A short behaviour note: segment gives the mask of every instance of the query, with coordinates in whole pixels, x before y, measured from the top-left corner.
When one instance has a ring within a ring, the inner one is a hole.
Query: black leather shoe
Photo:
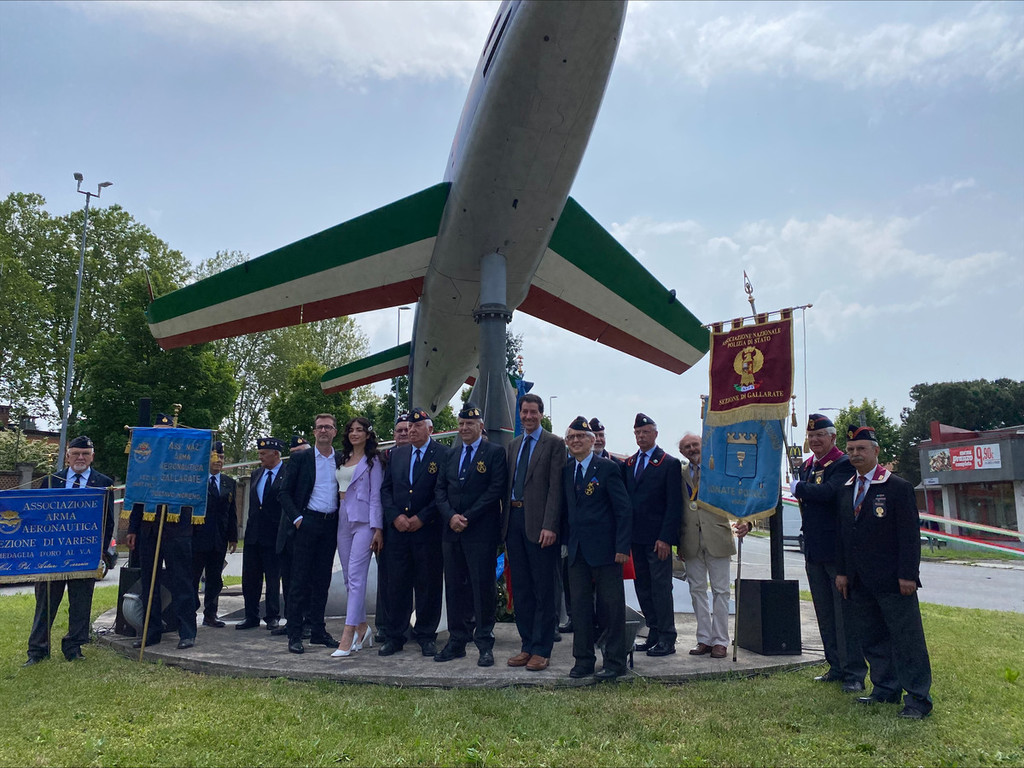
[[[929,713],[926,713],[918,709],[909,706],[905,706],[898,714],[898,717],[906,719],[921,720],[925,718]]]
[[[143,642],[141,639],[136,639],[132,644],[133,649],[138,649],[142,648]],[[160,639],[153,640],[146,640],[146,648],[160,643]]]
[[[562,640],[562,636],[559,631],[556,630],[553,637],[553,641],[556,642],[561,642]]]
[[[601,670],[594,675],[595,679],[599,681],[612,681],[624,676],[628,673],[625,669],[617,670],[619,669],[610,669],[606,667]]]
[[[847,682],[842,684],[841,690],[845,693],[861,692],[865,690],[864,682],[854,681],[852,682]]]
[[[842,675],[839,673],[831,670],[823,675],[816,676],[814,679],[815,682],[825,683],[832,682],[842,682]]]
[[[24,667],[31,667],[44,661],[49,657],[30,657],[20,666]]]
[[[195,643],[194,638],[183,638],[179,640],[177,645],[177,649],[181,650],[190,648],[194,647]]]
[[[314,639],[310,638],[310,644],[316,644],[323,645],[327,647],[337,648],[340,643],[328,633],[326,633]]]
[[[453,647],[452,643],[448,643],[442,650],[433,656],[435,662],[445,662],[453,660],[457,658],[464,658],[466,655],[466,651],[464,647]]]
[[[71,661],[84,660],[85,658],[81,650],[75,650],[70,653],[65,655],[66,660],[70,662]]]
[[[594,674],[594,667],[589,665],[581,665],[577,664],[570,669],[569,673],[569,677],[573,679],[578,679],[591,676]]]
[[[645,652],[653,648],[657,645],[657,641],[652,641],[648,639],[648,640],[639,641],[635,643],[633,650],[637,652]]]
[[[253,629],[259,627],[260,623],[258,619],[245,619],[244,621],[236,625],[235,628],[237,630],[244,630]]]
[[[647,655],[653,657],[658,657],[670,655],[676,653],[675,645],[660,641],[652,647],[650,647],[646,652]]]
[[[574,629],[572,621],[569,621],[564,624],[559,626],[557,628],[560,633],[567,634],[573,633]]]
[[[871,695],[857,698],[857,703],[868,705],[888,703],[899,703],[901,699],[901,695],[897,693],[888,696],[880,695],[875,695],[873,692]]]
[[[480,667],[490,667],[494,665],[494,658],[492,650],[484,650],[480,652],[477,664]]]
[[[403,646],[395,643],[387,639],[381,646],[378,651],[378,656],[389,656],[400,652],[403,650]]]
[[[270,619],[266,621],[266,628],[272,631],[280,626],[280,621],[277,619]]]
[[[208,627],[218,628],[222,628],[226,626],[226,623],[218,619],[214,619],[204,618],[201,625]]]
[[[270,630],[270,636],[278,636],[287,635],[288,630],[286,626],[279,626]]]
[[[421,645],[422,655],[430,657],[434,656],[438,653],[437,650],[436,643],[433,641],[427,641],[420,644]]]
[[[301,640],[290,640],[288,646],[289,652],[297,654],[304,654],[305,649]]]

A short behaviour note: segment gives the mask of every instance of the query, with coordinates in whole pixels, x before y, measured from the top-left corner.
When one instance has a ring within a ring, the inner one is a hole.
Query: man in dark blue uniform
[[[152,590],[153,597],[145,646],[155,645],[161,641],[164,624],[161,597],[161,583],[165,584],[171,595],[170,608],[175,620],[179,637],[178,650],[194,647],[196,634],[195,594],[192,584],[192,543],[193,525],[190,507],[184,506],[177,512],[171,512],[163,505],[157,505],[156,513],[146,512],[143,504],[137,502],[130,512],[126,543],[133,551],[138,544],[141,576],[142,600],[148,600]],[[154,426],[173,428],[171,419],[165,414],[158,414]],[[133,642],[133,647],[140,648],[144,643],[142,638]],[[161,534],[160,529],[162,516],[164,520]],[[159,553],[157,549],[158,537],[160,541]]]
[[[805,567],[819,630],[829,671],[815,678],[819,682],[840,682],[845,692],[863,691],[867,667],[860,646],[849,601],[843,600],[835,585],[836,568],[835,563],[838,532],[838,510],[840,490],[855,473],[854,467],[836,444],[836,429],[832,421],[822,414],[811,414],[807,428],[807,436],[812,455],[804,463],[791,484],[791,491],[800,503],[805,554]]]
[[[562,482],[562,519],[568,553],[568,578],[576,622],[573,643],[574,666],[568,674],[572,679],[593,675],[600,680],[612,680],[626,674],[625,602],[622,569],[629,557],[632,528],[632,512],[619,466],[593,453],[594,437],[589,423],[581,415],[571,423],[566,433],[566,443],[572,458],[564,466]],[[604,630],[603,667],[595,676],[595,597],[597,622]]]
[[[23,666],[31,666],[49,657],[50,653],[49,634],[66,587],[68,594],[69,625],[67,634],[62,638],[62,651],[68,661],[83,659],[81,647],[90,640],[89,630],[95,578],[80,578],[35,583],[36,607],[28,644],[28,659]],[[94,444],[88,436],[78,436],[70,442],[67,449],[67,467],[60,472],[46,476],[41,488],[110,488],[113,483],[111,478],[91,468],[94,457]],[[113,535],[114,523],[112,492],[108,490],[104,503],[102,548],[105,552]]]
[[[850,429],[847,444],[849,459],[857,472],[839,492],[840,544],[837,554],[836,585],[843,597],[852,600],[857,627],[873,686],[871,694],[857,700],[863,704],[898,703],[906,690],[900,717],[919,720],[931,713],[932,705],[930,694],[931,672],[918,601],[920,553],[920,521],[912,485],[878,464],[879,446],[873,428],[863,426]]]
[[[656,657],[674,654],[677,635],[674,621],[671,546],[677,541],[682,517],[682,468],[679,460],[667,454],[656,443],[658,433],[656,423],[643,413],[637,413],[634,425],[634,434],[639,450],[626,461],[622,468],[624,483],[633,508],[632,553],[635,571],[635,586],[638,600],[649,630],[646,641],[637,644],[635,649]]]
[[[409,412],[410,444],[395,448],[385,469],[381,493],[381,499],[387,533],[385,547],[385,566],[388,570],[388,606],[389,622],[386,631],[387,639],[378,652],[380,656],[389,656],[402,650],[409,634],[411,615],[415,598],[416,623],[411,632],[412,638],[420,645],[423,656],[437,655],[436,637],[441,611],[443,587],[443,560],[441,542],[441,523],[435,497],[436,482],[446,463],[448,448],[430,439],[432,421],[428,413],[418,407]]]
[[[193,533],[193,552],[192,571],[196,608],[201,607],[198,592],[201,578],[205,570],[204,626],[222,628],[226,624],[217,617],[219,599],[223,586],[222,575],[227,552],[235,553],[237,544],[236,481],[220,473],[224,463],[224,443],[216,440],[212,448],[205,520]]]
[[[277,546],[278,531],[281,517],[279,496],[284,468],[281,459],[285,444],[276,437],[260,437],[257,442],[260,467],[251,475],[250,482],[248,515],[245,530],[242,569],[242,587],[245,617],[235,628],[241,630],[257,628],[260,624],[259,605],[266,584],[265,612],[264,617],[268,628],[273,629],[278,626],[281,615],[281,564]],[[285,592],[289,582],[285,579]]]
[[[448,460],[436,483],[435,498],[442,522],[442,544],[447,615],[450,637],[449,642],[434,658],[438,663],[464,657],[466,645],[473,639],[479,651],[478,666],[493,666],[494,626],[496,618],[497,591],[495,566],[501,526],[501,506],[507,487],[507,466],[504,449],[483,439],[483,413],[474,403],[467,403],[459,414],[458,430],[462,445],[449,451]]]

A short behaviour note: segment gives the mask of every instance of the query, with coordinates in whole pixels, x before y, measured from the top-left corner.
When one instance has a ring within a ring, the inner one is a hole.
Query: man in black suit
[[[596,657],[594,649],[595,633],[595,596],[598,623],[604,630],[603,668],[594,676],[600,680],[612,680],[626,674],[625,603],[622,568],[629,558],[632,529],[632,511],[619,466],[593,453],[594,435],[588,422],[581,415],[571,423],[566,433],[566,444],[572,457],[563,468],[562,489],[563,526],[568,553],[568,577],[576,623],[573,639],[574,666],[568,674],[572,679],[594,675]]]
[[[325,612],[337,545],[339,490],[336,473],[339,458],[334,451],[333,442],[337,434],[337,421],[334,415],[323,412],[315,417],[313,425],[315,448],[291,455],[279,496],[282,512],[277,542],[278,553],[291,546],[290,582],[286,604],[289,652],[303,653],[302,633],[304,619],[310,624],[310,643],[336,648],[338,642],[326,631]]]
[[[656,443],[658,433],[656,423],[643,413],[637,413],[634,425],[634,434],[639,450],[626,461],[622,468],[624,482],[633,508],[632,553],[635,571],[635,590],[649,631],[646,642],[638,643],[634,650],[645,651],[648,656],[665,656],[675,653],[676,633],[673,608],[671,543],[677,541],[682,517],[682,468],[679,460],[665,453]]]
[[[226,624],[217,617],[219,597],[223,587],[222,575],[227,551],[235,552],[238,538],[235,502],[236,494],[236,484],[234,479],[221,474],[224,461],[224,444],[215,440],[211,454],[205,522],[193,532],[193,553],[192,570],[196,609],[200,607],[198,592],[201,576],[206,571],[203,626],[221,628]]]
[[[28,644],[28,658],[23,666],[31,666],[48,658],[50,654],[49,634],[66,587],[68,594],[69,625],[67,634],[62,638],[62,651],[68,661],[83,659],[81,647],[91,639],[89,633],[92,601],[95,578],[80,578],[35,583],[36,607]],[[109,489],[113,482],[111,478],[90,468],[95,456],[93,443],[88,436],[78,436],[69,443],[66,453],[67,467],[56,474],[47,475],[41,487],[75,489],[88,487]],[[102,549],[104,553],[113,535],[114,524],[112,491],[108,490],[104,501]]]
[[[383,530],[384,542],[383,548],[374,554],[377,566],[377,584],[374,620],[375,631],[374,640],[382,645],[386,640],[386,629],[389,623],[388,606],[388,570],[385,564],[387,555],[387,544],[390,534],[394,529],[386,524]],[[403,412],[397,417],[394,427],[394,445],[384,453],[383,460],[385,468],[390,461],[391,454],[396,448],[409,443],[409,414]]]
[[[920,520],[912,485],[878,464],[879,446],[872,427],[862,426],[849,429],[847,447],[850,462],[857,472],[839,493],[840,543],[837,553],[836,586],[843,597],[853,601],[854,615],[873,686],[871,694],[857,700],[863,704],[898,703],[906,690],[900,717],[918,720],[930,714],[933,705],[930,695],[931,672],[918,601],[920,553]]]
[[[196,634],[195,594],[192,584],[192,544],[193,526],[191,508],[184,505],[178,513],[169,512],[164,505],[158,505],[155,513],[146,512],[144,505],[136,502],[130,512],[126,542],[131,551],[138,545],[143,600],[148,600],[152,590],[153,597],[145,646],[151,646],[161,642],[164,623],[161,596],[161,583],[165,584],[171,596],[170,608],[176,622],[179,637],[178,650],[194,647]],[[154,426],[173,428],[171,418],[164,414],[158,414]],[[133,647],[140,648],[144,641],[140,638],[133,642]],[[160,530],[162,516],[164,520],[161,535]],[[158,537],[160,542],[159,553],[157,549]]]
[[[504,449],[483,439],[483,413],[474,403],[467,403],[459,414],[458,431],[462,446],[450,451],[447,462],[436,483],[435,496],[443,527],[442,542],[448,625],[450,634],[449,642],[434,658],[438,663],[464,657],[466,644],[473,639],[479,651],[478,666],[492,666],[497,593],[495,571],[496,555],[500,539],[501,507],[507,484],[507,469]]]
[[[443,588],[443,567],[440,518],[435,498],[435,486],[447,459],[448,448],[430,439],[432,420],[424,410],[414,407],[409,413],[410,444],[395,448],[385,469],[381,492],[381,499],[387,532],[385,547],[385,566],[388,570],[388,606],[389,622],[386,631],[387,639],[378,652],[380,656],[389,656],[402,650],[407,639],[414,599],[417,619],[410,635],[421,647],[423,656],[437,655],[436,634],[440,619]]]
[[[284,447],[283,441],[273,437],[260,437],[257,442],[260,466],[250,477],[248,515],[244,535],[244,545],[242,561],[242,587],[245,617],[235,628],[241,630],[257,628],[260,624],[259,605],[265,582],[266,590],[264,619],[269,629],[277,628],[281,614],[281,565],[277,544],[281,515],[279,495],[283,480],[284,469],[281,457]],[[288,581],[286,577],[284,590],[287,595]]]
[[[792,482],[790,490],[799,501],[804,539],[805,567],[817,622],[829,670],[814,679],[819,682],[840,682],[845,693],[863,691],[867,667],[861,649],[850,602],[842,598],[835,585],[839,495],[844,485],[857,471],[836,444],[836,429],[832,421],[822,414],[810,414],[806,435],[813,455],[807,459]]]

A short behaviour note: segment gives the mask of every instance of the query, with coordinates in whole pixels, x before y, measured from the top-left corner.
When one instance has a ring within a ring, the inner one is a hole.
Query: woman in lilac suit
[[[377,453],[377,442],[370,423],[366,418],[358,417],[351,420],[345,425],[337,471],[340,496],[338,535],[338,550],[347,592],[347,613],[342,637],[332,657],[343,657],[361,649],[363,645],[372,646],[372,633],[366,621],[365,601],[368,571],[371,552],[378,552],[383,544],[380,492],[383,475],[381,460]]]

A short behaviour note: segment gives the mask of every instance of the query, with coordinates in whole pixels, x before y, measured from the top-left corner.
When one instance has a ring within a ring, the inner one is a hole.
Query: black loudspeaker
[[[755,580],[741,579],[738,584],[739,602],[737,609],[737,625],[736,636],[739,647],[763,655],[798,655],[802,653],[799,605],[799,582],[795,580]]]
[[[133,637],[137,634],[135,630],[125,619],[123,612],[123,600],[125,593],[131,591],[140,580],[140,569],[125,566],[120,569],[119,576],[117,608],[114,630],[116,634],[126,636]]]

